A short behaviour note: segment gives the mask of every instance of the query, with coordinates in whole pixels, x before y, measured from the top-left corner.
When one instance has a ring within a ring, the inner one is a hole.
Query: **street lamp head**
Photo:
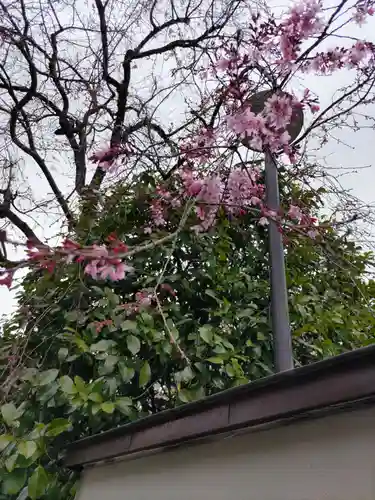
[[[276,93],[279,97],[289,97],[293,103],[293,97],[285,91],[277,90],[278,91],[270,90],[265,90],[253,94],[248,100],[251,110],[254,114],[258,114],[262,112],[268,99]],[[296,140],[302,129],[304,121],[304,116],[302,107],[296,104],[292,105],[292,115],[290,123],[286,129],[290,137],[290,145]],[[249,145],[249,140],[245,137],[241,142],[245,147],[261,153],[262,150]]]

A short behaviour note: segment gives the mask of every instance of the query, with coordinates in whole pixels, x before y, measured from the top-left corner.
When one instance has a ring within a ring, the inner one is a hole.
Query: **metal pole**
[[[293,368],[293,359],[291,335],[289,319],[287,291],[282,236],[278,229],[277,225],[274,221],[270,220],[269,229],[269,247],[270,263],[271,285],[271,315],[274,344],[274,349],[275,367],[277,372],[285,371]],[[279,199],[278,177],[277,166],[271,153],[266,150],[265,156],[266,192],[266,200],[268,208],[278,212],[280,204]]]

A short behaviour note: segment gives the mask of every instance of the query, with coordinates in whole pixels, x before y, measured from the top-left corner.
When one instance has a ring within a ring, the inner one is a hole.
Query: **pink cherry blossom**
[[[84,272],[89,275],[94,279],[100,279],[104,280],[108,278],[113,281],[123,280],[125,278],[126,272],[130,272],[133,271],[133,268],[127,265],[119,259],[105,259],[103,258],[99,260],[93,260],[88,263],[84,268]]]
[[[290,124],[293,108],[292,110],[291,100],[288,96],[284,96],[276,94],[274,94],[266,101],[264,111],[268,123],[277,130],[281,129],[285,129]]]
[[[133,268],[127,265],[120,260],[114,259],[109,262],[105,263],[99,268],[99,272],[100,278],[104,280],[104,279],[108,278],[113,281],[118,281],[124,279],[127,272],[133,271]]]
[[[151,305],[152,303],[152,294],[146,291],[140,291],[136,293],[136,301],[139,305],[143,307],[147,307]]]
[[[373,15],[375,11],[373,5],[373,1],[367,0],[359,0],[356,5],[355,7],[355,11],[353,15],[353,20],[360,26],[362,26],[367,20],[367,16],[371,16]]]
[[[213,130],[209,128],[203,128],[189,141],[183,144],[180,151],[184,154],[187,159],[193,159],[201,163],[205,162],[214,154],[213,148],[215,141],[215,134]]]
[[[300,45],[302,41],[321,31],[323,26],[320,17],[321,11],[322,9],[321,2],[314,0],[305,0],[291,8],[287,17],[280,27],[280,48],[282,55],[283,61],[289,63],[293,61],[297,58]]]
[[[256,196],[252,196],[250,199],[250,204],[254,206],[259,205],[260,205],[261,207],[262,203],[261,199]]]
[[[114,145],[113,147],[109,146],[98,151],[92,154],[88,159],[94,163],[97,163],[102,169],[108,170],[112,168],[115,161],[119,155],[121,151],[120,145]]]
[[[83,256],[85,260],[90,259],[84,269],[85,274],[89,275],[94,279],[100,279],[104,280],[108,278],[113,281],[121,280],[125,278],[126,272],[132,272],[133,268],[124,263],[121,259],[117,258],[111,257],[107,248],[103,245],[93,245]],[[122,244],[121,248],[127,248]]]
[[[201,205],[199,205],[195,207],[195,211],[197,216],[200,220],[204,220],[205,216],[205,210],[203,206]]]
[[[242,111],[227,117],[227,121],[229,128],[233,130],[237,135],[244,137],[251,137],[258,136],[265,133],[266,127],[266,122],[264,116],[254,114],[249,107]]]
[[[199,193],[202,189],[203,185],[203,181],[201,180],[194,180],[189,186],[187,191],[190,196],[195,196],[199,194]]]
[[[288,212],[288,216],[292,219],[299,220],[301,219],[303,214],[302,213],[301,209],[298,206],[294,205],[290,205],[289,211]]]
[[[99,261],[97,260],[93,260],[86,265],[83,271],[94,279],[97,279],[98,277],[98,265]]]
[[[13,279],[13,274],[11,271],[3,269],[4,270],[0,270],[0,285],[5,285],[9,289],[11,288]]]
[[[358,41],[350,48],[336,48],[323,53],[316,54],[313,58],[303,64],[301,68],[304,72],[312,70],[319,73],[326,74],[332,73],[333,71],[344,68],[352,69],[353,68],[363,67],[374,64],[374,54],[375,50],[373,44],[366,42]]]
[[[191,228],[197,232],[206,231],[215,224],[217,212],[223,197],[224,186],[219,176],[213,175],[205,179],[202,188],[198,194],[196,199],[199,204],[197,213],[202,222],[198,225]]]
[[[269,225],[269,219],[268,221],[267,217],[261,217],[258,222],[259,225],[261,226],[265,226]]]
[[[197,197],[197,201],[205,203],[211,205],[218,205],[221,201],[223,190],[223,185],[219,176],[214,174],[213,176],[206,178],[200,191]]]
[[[164,217],[164,210],[160,200],[154,200],[150,208],[152,220],[155,226],[161,227],[166,225],[166,221]]]
[[[258,187],[253,176],[245,169],[237,168],[230,172],[226,186],[226,193],[224,201],[224,206],[229,213],[238,214],[242,207],[248,206],[254,198],[260,202],[259,198],[256,198],[254,195],[258,194]]]
[[[216,68],[220,71],[224,72],[225,71],[229,68],[231,63],[231,59],[224,58],[220,58],[216,63]]]
[[[317,230],[309,230],[307,233],[307,234],[311,239],[315,239],[318,235],[319,234]]]
[[[288,132],[286,131],[285,131],[280,134],[276,134],[271,132],[267,135],[265,142],[264,140],[265,143],[268,147],[270,151],[275,153],[282,149],[287,153],[288,153],[288,146],[290,142],[291,138]]]
[[[111,319],[105,319],[107,320],[100,321],[96,321],[92,324],[95,328],[95,332],[99,335],[105,326],[110,326],[113,324],[113,320]]]
[[[365,60],[373,54],[373,48],[368,44],[364,42],[358,41],[352,48],[348,50],[346,59],[349,67],[355,67]]]

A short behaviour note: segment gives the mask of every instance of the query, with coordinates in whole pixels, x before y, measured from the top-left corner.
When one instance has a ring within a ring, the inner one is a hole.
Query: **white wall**
[[[260,432],[235,436],[211,443],[181,448],[151,456],[91,468],[84,472],[78,500],[276,500],[375,500],[375,409],[366,409],[297,423]]]

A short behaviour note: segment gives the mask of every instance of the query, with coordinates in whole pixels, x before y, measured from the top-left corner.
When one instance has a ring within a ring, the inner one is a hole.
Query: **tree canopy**
[[[1,484],[4,499],[28,494],[31,498],[69,499],[73,494],[75,474],[60,468],[65,443],[270,374],[273,370],[272,333],[270,327],[267,229],[258,225],[256,219],[248,213],[231,219],[222,211],[215,227],[204,233],[183,229],[175,240],[134,255],[131,261],[135,273],[117,282],[94,280],[73,263],[62,268],[56,267],[52,274],[46,270],[32,270],[24,280],[19,295],[19,309],[5,327],[1,339],[2,387]],[[373,304],[375,293],[374,282],[367,279],[366,268],[371,262],[371,255],[364,252],[331,228],[320,243],[305,236],[291,234],[286,242],[286,258],[294,352],[297,366],[373,342],[374,321]],[[104,241],[115,231],[120,239],[139,246],[150,238],[143,228],[148,219],[147,210],[153,191],[153,179],[143,177],[138,184],[116,187],[103,201],[104,210],[100,212],[85,241]],[[166,235],[178,226],[184,207],[179,207],[165,230]],[[318,209],[318,195],[305,192],[304,196]]]

